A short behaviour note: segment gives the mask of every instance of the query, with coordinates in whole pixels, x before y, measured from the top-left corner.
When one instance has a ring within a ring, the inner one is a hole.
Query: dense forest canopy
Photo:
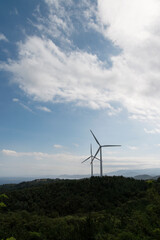
[[[18,240],[22,239],[27,240],[31,239],[56,240],[85,240],[90,239],[101,240],[105,239],[116,240],[152,240],[160,239],[160,194],[160,181],[142,181],[131,178],[117,177],[93,177],[89,179],[73,180],[38,180],[19,184],[3,185],[0,188],[0,193],[9,196],[3,200],[7,207],[1,208],[0,217],[0,239],[5,239],[12,236]]]

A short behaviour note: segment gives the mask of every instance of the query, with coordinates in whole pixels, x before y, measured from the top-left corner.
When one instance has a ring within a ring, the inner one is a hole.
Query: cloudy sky
[[[6,0],[0,2],[0,176],[38,176],[62,174],[90,174],[90,163],[80,164],[90,154],[89,149],[91,142],[93,146],[93,151],[97,151],[97,146],[90,132],[91,128],[101,144],[122,144],[121,148],[109,148],[103,150],[104,173],[121,169],[138,169],[154,167],[160,167],[160,19],[160,0],[66,0],[34,0],[30,1],[20,0],[13,1]],[[99,172],[99,162],[95,162],[94,169],[95,174]]]

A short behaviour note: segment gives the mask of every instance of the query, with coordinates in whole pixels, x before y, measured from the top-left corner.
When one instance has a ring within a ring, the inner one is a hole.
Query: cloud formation
[[[68,161],[73,161],[73,159],[80,159],[81,156],[79,156],[73,155],[69,153],[65,153],[64,155],[64,153],[50,154],[42,152],[18,152],[14,150],[6,149],[4,149],[1,151],[3,155],[11,157],[23,158],[24,157],[31,157],[29,158],[40,160],[51,159],[55,160],[54,159],[61,161],[64,160],[65,162],[67,158]],[[55,148],[62,148],[62,146],[60,145],[55,145]]]
[[[127,145],[128,149],[133,150],[133,151],[138,150],[138,147],[136,146],[128,146]]]
[[[144,120],[147,118],[150,120],[159,119],[160,115],[158,110],[160,104],[158,90],[160,86],[159,78],[160,74],[159,55],[158,53],[160,49],[159,40],[160,35],[158,30],[160,10],[160,3],[156,0],[138,1],[138,0],[130,2],[126,0],[121,1],[115,0],[114,1],[106,0],[108,1],[98,0],[98,8],[99,16],[104,26],[108,26],[105,30],[103,29],[102,34],[113,41],[113,43],[117,45],[122,49],[122,53],[118,56],[112,58],[113,63],[112,72],[116,76],[114,77],[117,93],[119,88],[121,101],[132,115],[132,118]]]
[[[144,127],[144,131],[148,134],[160,134],[160,128],[156,128],[149,130],[145,128]]]
[[[59,149],[63,148],[63,146],[58,144],[54,144],[53,147]]]
[[[37,109],[38,109],[45,112],[50,112],[52,111],[48,108],[44,106],[38,106]]]
[[[19,102],[19,99],[17,98],[13,98],[12,101],[15,102]]]
[[[7,149],[3,149],[0,153],[1,154],[2,152],[1,159],[5,160],[5,165],[1,167],[0,172],[3,177],[4,173],[4,169],[6,175],[14,176],[21,176],[38,175],[38,176],[51,174],[49,175],[65,174],[63,173],[70,174],[76,174],[81,172],[82,173],[83,172],[83,168],[81,164],[81,157],[83,160],[84,156],[77,156],[70,153],[65,153],[50,154],[42,152],[18,152],[13,150]],[[87,172],[87,168],[85,168],[86,174]]]
[[[32,109],[26,105],[20,102],[19,101],[19,105],[25,109],[26,110],[33,113]]]
[[[13,150],[3,149],[2,152],[4,155],[11,156],[18,156],[17,152]]]
[[[29,157],[33,157],[37,159],[41,159],[46,157],[50,157],[50,155],[46,153],[38,152],[19,152],[12,150],[7,149],[3,149],[1,152],[5,155],[7,156],[18,157],[22,157],[26,156]]]
[[[80,51],[76,52],[71,52],[70,54],[66,54],[59,49],[51,40],[39,38],[35,36],[27,39],[27,40],[24,44],[20,43],[19,48],[20,57],[19,61],[11,61],[7,64],[3,64],[3,68],[13,73],[13,81],[18,84],[21,89],[28,95],[32,96],[35,101],[48,102],[48,101],[55,102],[74,102],[80,106],[86,106],[94,109],[105,108],[115,111],[115,109],[108,103],[113,98],[107,87],[108,86],[102,88],[105,84],[108,73],[103,64],[97,57],[97,56]],[[110,80],[108,82],[109,85]]]
[[[118,114],[124,107],[129,113],[130,118],[144,121],[148,120],[154,122],[160,119],[160,97],[159,93],[160,87],[160,57],[159,53],[160,49],[160,33],[159,28],[160,16],[160,2],[157,0],[143,0],[139,1],[117,0],[99,0],[91,5],[90,1],[86,5],[84,0],[78,7],[83,6],[83,14],[88,21],[84,23],[77,15],[76,20],[80,22],[86,30],[90,28],[100,32],[104,37],[111,40],[113,44],[121,49],[121,53],[117,56],[111,56],[112,67],[109,67],[95,55],[78,49],[72,45],[72,33],[76,30],[73,21],[74,17],[74,5],[73,1],[65,1],[45,0],[49,8],[48,14],[48,18],[44,18],[39,14],[36,25],[40,33],[46,33],[46,37],[36,35],[27,37],[25,41],[18,44],[18,52],[19,56],[18,60],[9,60],[7,64],[1,64],[1,69],[11,72],[14,75],[12,81],[17,84],[29,96],[35,101],[44,102],[72,102],[78,106],[88,107],[94,109],[108,109],[108,115]],[[57,46],[53,39],[63,39],[63,46]],[[64,45],[69,43],[70,47],[68,51],[64,51]],[[115,108],[115,103],[121,106]],[[52,27],[48,27],[49,22]]]
[[[88,157],[87,155],[76,155],[69,153],[64,153],[50,154],[42,152],[18,152],[14,150],[7,149],[3,149],[0,153],[3,153],[2,159],[5,158],[6,165],[9,170],[11,165],[11,172],[16,171],[16,175],[22,175],[22,174],[26,175],[26,170],[27,168],[30,174],[37,174],[35,173],[42,174],[65,174],[63,173],[70,174],[89,174],[90,170],[90,162],[81,164],[82,160]],[[159,158],[154,156],[142,157],[119,156],[119,154],[116,156],[103,156],[103,163],[104,173],[106,173],[115,170],[123,169],[127,169],[150,168],[154,166],[159,166]],[[99,161],[94,161],[94,173],[99,173],[100,166],[99,165]],[[17,161],[19,166],[17,169],[17,163]],[[11,160],[8,162],[9,158]],[[3,171],[3,168],[0,170]],[[20,169],[20,172],[17,170]]]
[[[8,40],[4,34],[0,33],[0,41],[4,41],[8,42]]]

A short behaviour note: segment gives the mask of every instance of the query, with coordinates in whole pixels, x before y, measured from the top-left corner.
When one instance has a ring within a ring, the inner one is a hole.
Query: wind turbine
[[[97,156],[94,157],[92,153],[92,144],[90,144],[90,153],[91,155],[83,161],[81,162],[83,163],[90,159],[91,159],[91,163],[90,161],[91,167],[91,178],[93,175],[93,161],[94,159],[101,160],[96,157]]]
[[[93,134],[93,136],[95,140],[99,146],[99,147],[96,153],[93,158],[94,159],[97,155],[99,151],[100,153],[100,175],[102,178],[103,173],[102,158],[102,148],[105,147],[118,147],[122,145],[100,145],[99,141],[97,139],[91,130],[90,129],[92,136]]]

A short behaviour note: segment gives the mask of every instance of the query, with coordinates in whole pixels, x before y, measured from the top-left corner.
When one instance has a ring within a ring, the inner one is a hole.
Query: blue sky
[[[89,154],[90,143],[93,143],[93,151],[97,151],[97,146],[90,132],[90,128],[102,144],[122,144],[121,148],[104,149],[103,154],[104,173],[121,169],[138,169],[154,167],[160,167],[160,142],[159,138],[160,130],[160,60],[159,49],[160,35],[159,26],[160,4],[158,0],[136,0],[132,3],[125,0],[97,0],[93,1],[79,0],[34,0],[30,1],[18,0],[14,1],[6,0],[0,2],[0,176],[38,176],[68,174],[90,174],[90,163],[80,164]],[[99,162],[94,163],[94,172],[99,174]]]

